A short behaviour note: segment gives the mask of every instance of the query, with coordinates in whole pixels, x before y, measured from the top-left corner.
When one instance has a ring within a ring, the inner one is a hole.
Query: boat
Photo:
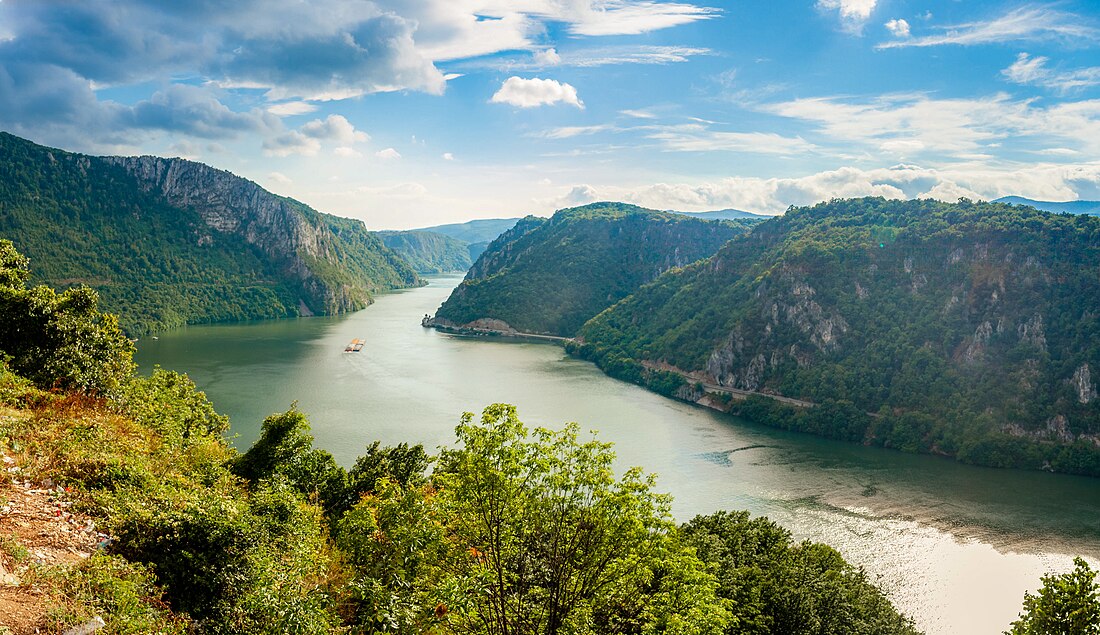
[[[361,352],[361,351],[365,345],[365,340],[360,339],[356,338],[351,341],[346,347],[344,352]]]

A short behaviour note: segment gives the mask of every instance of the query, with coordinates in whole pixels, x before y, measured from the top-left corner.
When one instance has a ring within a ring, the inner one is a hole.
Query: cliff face
[[[623,204],[601,203],[559,211],[550,220],[528,216],[492,242],[437,313],[438,322],[464,326],[479,319],[499,320],[522,332],[570,337],[587,320],[670,269],[683,266],[714,253],[727,240],[747,230],[748,223],[709,222]]]
[[[121,324],[132,336],[189,324],[342,312],[366,306],[374,292],[419,284],[415,272],[359,221],[322,214],[297,201],[271,194],[252,182],[196,162],[150,157],[92,157],[40,146],[9,134],[0,133],[0,237],[9,238],[31,259],[34,282],[60,287],[83,284],[98,290],[104,310],[119,314]]]
[[[398,253],[419,273],[437,273],[467,271],[472,263],[468,244],[444,234],[428,231],[413,230],[411,231],[389,231],[377,232],[380,238],[386,246]]]
[[[236,235],[271,258],[285,275],[296,281],[301,293],[299,304],[312,314],[330,314],[360,309],[371,303],[371,291],[419,284],[415,272],[368,231],[361,222],[335,218],[317,212],[299,202],[272,194],[251,181],[197,162],[148,156],[135,157],[103,157],[106,162],[120,166],[137,179],[143,189],[160,194],[172,206],[197,212],[210,231]],[[338,229],[354,241],[356,254],[349,254],[349,242],[333,229]],[[365,257],[364,250],[374,252],[375,258]],[[209,234],[198,240],[209,241]]]
[[[818,433],[913,450],[951,454],[979,463],[1042,465],[1044,461],[1064,470],[1100,474],[1100,412],[1093,375],[1100,359],[1100,219],[1054,215],[1006,205],[857,199],[795,210],[758,226],[751,235],[730,242],[711,259],[665,276],[586,324],[579,334],[587,343],[587,354],[597,360],[626,359],[665,363],[705,376],[709,382],[742,390],[769,392],[820,403],[846,403],[856,412],[879,413],[859,431],[816,428]],[[1050,443],[1053,448],[1023,457],[1013,439]]]

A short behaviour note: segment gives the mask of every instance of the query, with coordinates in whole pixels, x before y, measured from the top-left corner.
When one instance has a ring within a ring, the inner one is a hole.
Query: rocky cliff
[[[117,314],[131,336],[186,324],[341,312],[364,307],[376,291],[419,284],[415,272],[359,221],[322,214],[297,201],[269,193],[250,181],[196,162],[152,157],[93,157],[40,146],[9,134],[0,132],[0,237],[9,238],[31,259],[35,281],[59,287],[83,284],[99,291],[104,309]]]
[[[296,281],[300,294],[298,306],[313,314],[332,314],[360,309],[371,302],[371,294],[380,290],[418,284],[418,279],[411,266],[388,248],[360,222],[322,214],[295,200],[270,193],[255,183],[226,171],[188,160],[142,156],[138,157],[103,157],[104,161],[122,167],[138,181],[142,188],[160,195],[172,206],[197,212],[211,233],[198,240],[209,241],[213,232],[236,235],[257,248],[275,263],[283,274]]]

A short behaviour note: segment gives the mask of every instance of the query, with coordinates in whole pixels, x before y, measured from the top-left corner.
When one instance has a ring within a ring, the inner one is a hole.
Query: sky
[[[371,229],[402,229],[475,219],[539,214],[599,200],[622,200],[658,209],[693,211],[733,208],[767,214],[836,197],[879,195],[889,198],[990,199],[1012,194],[1043,200],[1100,199],[1100,0],[1021,2],[982,0],[756,0],[709,2],[650,0],[24,0],[0,0],[0,129],[62,149],[97,154],[180,156],[220,167],[326,212],[363,219]]]

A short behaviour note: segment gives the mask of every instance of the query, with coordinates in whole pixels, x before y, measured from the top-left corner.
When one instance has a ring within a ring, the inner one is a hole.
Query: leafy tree
[[[652,492],[653,478],[632,467],[617,481],[613,471],[614,454],[607,443],[579,441],[576,423],[556,432],[540,428],[529,434],[512,405],[498,404],[485,408],[479,425],[466,413],[456,431],[461,448],[443,451],[433,481],[439,488],[441,512],[455,546],[474,557],[449,563],[462,569],[479,588],[469,609],[452,620],[455,630],[473,629],[493,635],[537,633],[626,632],[715,633],[724,625],[726,611],[716,598],[714,582],[694,555],[680,548],[669,513],[669,497]]]
[[[108,394],[118,389],[133,371],[133,346],[119,328],[115,316],[97,311],[98,294],[87,287],[71,288],[60,294],[45,286],[26,287],[28,260],[16,251],[11,241],[0,239],[0,353],[9,356],[11,369],[42,387],[55,387],[97,394]]]
[[[1082,558],[1076,557],[1072,571],[1061,574],[1050,574],[1042,577],[1042,587],[1036,595],[1024,592],[1023,612],[1005,635],[1100,635],[1100,586],[1096,581],[1096,574]]]
[[[720,597],[729,600],[732,619],[726,633],[769,635],[914,635],[916,631],[911,621],[898,614],[884,594],[867,580],[863,572],[844,561],[840,554],[826,545],[808,542],[792,543],[790,532],[765,518],[750,518],[747,512],[718,512],[707,516],[698,516],[681,528],[686,542],[697,550],[699,557],[712,566],[718,578]]]

